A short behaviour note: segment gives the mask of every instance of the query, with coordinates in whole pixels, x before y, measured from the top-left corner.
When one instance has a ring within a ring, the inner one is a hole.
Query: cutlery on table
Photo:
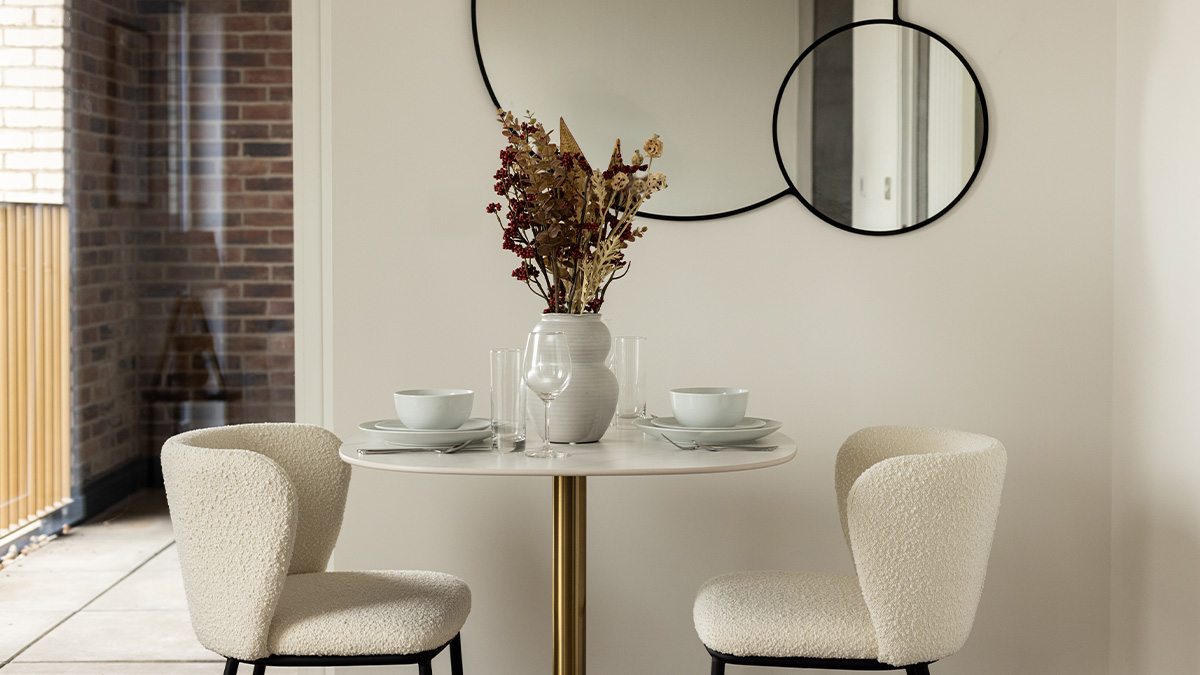
[[[363,455],[394,454],[413,452],[433,452],[439,454],[452,454],[478,441],[470,440],[451,447],[403,447],[399,446],[383,448],[360,448],[357,450],[358,454]]]
[[[770,446],[748,445],[715,445],[703,444],[692,440],[692,446],[681,445],[673,441],[665,435],[660,434],[662,438],[675,447],[682,450],[692,450],[701,449],[716,452],[724,450],[772,451],[779,447],[775,445]]]

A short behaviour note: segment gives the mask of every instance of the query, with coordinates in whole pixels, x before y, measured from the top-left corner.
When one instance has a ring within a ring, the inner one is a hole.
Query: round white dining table
[[[372,469],[413,473],[506,476],[548,476],[553,478],[553,675],[585,675],[586,597],[586,482],[587,476],[630,476],[714,473],[750,470],[779,465],[792,459],[796,453],[795,441],[778,431],[754,443],[760,446],[778,446],[773,450],[724,450],[717,452],[702,450],[681,451],[663,441],[650,438],[641,431],[610,429],[599,442],[557,446],[570,454],[566,458],[532,459],[519,452],[500,454],[483,447],[468,448],[450,455],[426,451],[370,455],[358,453],[360,449],[389,447],[384,442],[364,434],[351,437],[341,446],[340,455],[347,463]],[[538,442],[531,435],[529,443]]]

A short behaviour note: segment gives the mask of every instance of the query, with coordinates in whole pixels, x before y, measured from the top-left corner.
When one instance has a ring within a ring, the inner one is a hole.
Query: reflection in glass
[[[489,83],[501,107],[519,113],[530,110],[546,121],[564,117],[592,165],[606,164],[615,136],[627,141],[626,156],[649,134],[660,133],[667,147],[662,164],[654,164],[670,177],[671,189],[658,194],[642,210],[642,215],[702,216],[739,209],[776,196],[788,189],[774,157],[771,126],[773,105],[784,76],[798,55],[812,42],[811,0],[757,0],[749,4],[724,0],[567,2],[555,0],[477,0],[475,7],[480,51]]]
[[[826,38],[798,63],[783,89],[777,126],[781,161],[789,179],[806,203],[824,219],[846,229],[870,232],[891,232],[922,224],[944,211],[962,194],[972,178],[983,152],[984,112],[982,99],[969,69],[944,43],[910,26],[884,23],[858,26]],[[794,115],[787,112],[792,105],[799,111]]]

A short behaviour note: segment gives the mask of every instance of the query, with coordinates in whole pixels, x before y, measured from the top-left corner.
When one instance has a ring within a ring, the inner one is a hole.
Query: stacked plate
[[[399,447],[451,447],[467,441],[479,440],[490,437],[490,420],[481,418],[471,418],[457,429],[435,429],[429,430],[408,428],[398,419],[379,420],[366,422],[359,425],[359,429],[382,442]]]
[[[647,435],[658,438],[665,437],[677,443],[697,442],[708,444],[727,444],[751,442],[775,432],[782,426],[782,422],[761,418],[745,417],[732,427],[718,428],[706,428],[688,427],[681,424],[673,417],[659,417],[651,419],[640,419],[635,421],[636,426]]]

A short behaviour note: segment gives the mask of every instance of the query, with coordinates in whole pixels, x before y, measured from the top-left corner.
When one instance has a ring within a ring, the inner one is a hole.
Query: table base
[[[586,476],[554,476],[553,492],[553,675],[585,675],[586,619]]]

